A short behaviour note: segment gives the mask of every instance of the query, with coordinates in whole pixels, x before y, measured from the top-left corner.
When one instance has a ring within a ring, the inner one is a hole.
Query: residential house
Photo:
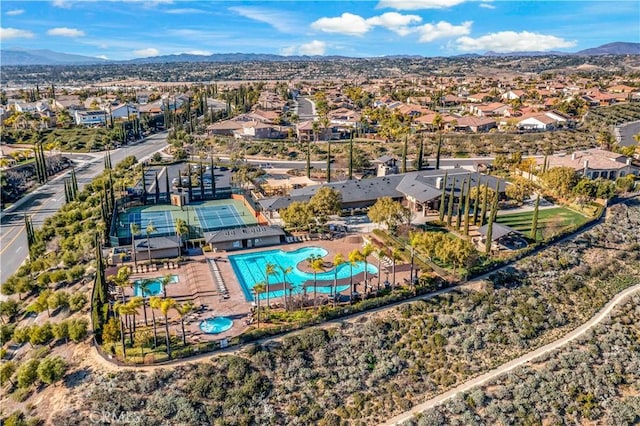
[[[455,131],[466,132],[471,132],[475,133],[486,132],[494,128],[497,128],[497,123],[495,119],[486,117],[463,116],[459,118],[458,117],[455,123],[451,123]]]
[[[120,104],[115,106],[111,106],[109,110],[107,110],[111,116],[114,120],[121,119],[128,119],[132,116],[135,116],[135,118],[140,118],[140,113],[137,107],[129,102],[125,104]]]
[[[84,109],[84,105],[79,96],[75,95],[58,95],[52,102],[52,107],[57,111],[62,110],[66,110],[71,111]]]
[[[576,151],[570,155],[562,154],[558,154],[547,157],[547,169],[555,167],[570,167],[574,169],[578,175],[591,179],[601,178],[614,180],[619,177],[623,177],[630,174],[636,175],[640,175],[640,169],[632,164],[632,159],[614,152],[604,150],[596,148],[582,151]],[[542,158],[536,158],[538,168],[542,167],[545,160]]]
[[[83,111],[75,110],[74,115],[75,123],[78,125],[92,126],[99,125],[105,125],[107,116],[105,112],[100,110],[92,111]]]
[[[505,92],[501,95],[501,99],[504,100],[508,101],[513,100],[520,99],[524,98],[526,94],[524,90],[516,89],[512,90],[510,90]]]
[[[479,117],[488,117],[503,116],[507,115],[510,109],[510,106],[499,102],[495,102],[487,104],[473,104],[469,106],[469,111],[473,114]]]
[[[517,123],[518,129],[525,131],[550,131],[558,129],[558,121],[552,117],[545,114],[535,114],[522,119]]]

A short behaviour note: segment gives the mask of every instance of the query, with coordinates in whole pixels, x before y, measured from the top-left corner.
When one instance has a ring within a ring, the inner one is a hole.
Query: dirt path
[[[619,293],[612,299],[592,318],[563,337],[537,349],[527,353],[488,372],[466,382],[448,391],[430,399],[392,418],[381,424],[383,426],[398,425],[414,417],[414,415],[425,411],[443,403],[460,393],[465,392],[475,387],[483,385],[501,375],[510,371],[539,357],[544,354],[557,349],[581,336],[593,327],[609,316],[610,312],[619,304],[632,294],[640,290],[640,284],[637,284]]]

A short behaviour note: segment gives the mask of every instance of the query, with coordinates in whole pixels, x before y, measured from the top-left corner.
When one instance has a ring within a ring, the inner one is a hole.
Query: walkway
[[[611,300],[592,318],[563,337],[537,349],[527,353],[488,372],[464,383],[448,391],[430,399],[386,421],[381,425],[397,425],[402,423],[411,419],[417,414],[440,405],[460,393],[468,391],[473,388],[483,385],[499,376],[527,363],[549,352],[557,349],[581,336],[608,316],[612,310],[629,296],[640,290],[640,284],[637,284],[619,293]]]

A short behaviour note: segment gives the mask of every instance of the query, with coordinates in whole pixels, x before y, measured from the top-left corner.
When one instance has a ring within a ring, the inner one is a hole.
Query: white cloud
[[[268,24],[275,28],[277,30],[284,33],[294,33],[298,25],[295,18],[291,15],[289,13],[260,7],[253,7],[237,6],[235,7],[230,7],[229,10],[249,19]]]
[[[481,2],[479,6],[482,8],[491,9],[496,9],[496,6],[495,6],[491,4],[486,2]]]
[[[477,38],[467,37],[461,37],[456,40],[456,46],[458,50],[467,52],[480,51],[494,51],[500,53],[504,53],[526,51],[547,51],[555,49],[575,47],[576,42],[565,40],[556,36],[534,33],[526,31],[521,32],[507,31],[492,33]]]
[[[433,41],[437,39],[455,37],[469,34],[471,30],[472,21],[468,21],[464,22],[460,25],[454,25],[445,21],[441,21],[435,24],[425,24],[419,27],[417,31],[420,33],[419,41],[424,43]]]
[[[101,59],[108,60],[109,58],[105,55],[97,55],[96,57]]]
[[[178,8],[174,9],[170,9],[163,11],[164,13],[171,14],[201,14],[208,13],[205,11],[200,9],[190,8]]]
[[[376,8],[390,8],[400,10],[410,10],[433,9],[440,9],[453,7],[466,1],[467,0],[380,0]]]
[[[64,8],[71,8],[71,4],[69,1],[65,0],[53,0],[51,4],[55,7]]]
[[[72,28],[64,27],[59,27],[57,28],[53,28],[47,31],[47,34],[52,36],[73,37],[81,37],[85,35],[84,31]]]
[[[15,16],[23,14],[25,12],[24,9],[13,9],[15,10],[10,10],[6,12],[6,15],[11,16]]]
[[[10,28],[6,28],[0,27],[0,40],[6,40],[18,38],[32,38],[35,36],[32,32],[25,30]]]
[[[388,12],[379,16],[373,17],[365,21],[371,25],[381,26],[398,34],[404,36],[413,31],[414,30],[408,26],[413,23],[418,23],[422,21],[422,17],[415,15],[405,15],[395,12]]]
[[[290,46],[282,49],[281,54],[286,56],[299,55],[306,55],[311,56],[324,55],[326,51],[326,43],[322,41],[317,40],[313,40],[313,41],[299,45]]]
[[[193,55],[208,56],[212,54],[212,52],[203,50],[189,50],[191,51],[186,51],[183,53]]]
[[[361,36],[367,32],[372,28],[372,24],[369,23],[361,16],[348,13],[344,13],[340,16],[331,18],[325,17],[319,19],[311,24],[311,28],[328,33],[336,33]]]
[[[143,57],[149,57],[158,56],[160,53],[158,49],[154,48],[147,48],[143,49],[140,49],[133,52],[136,56]]]

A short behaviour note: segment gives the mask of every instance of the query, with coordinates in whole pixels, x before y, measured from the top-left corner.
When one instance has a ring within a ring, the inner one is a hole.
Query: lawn
[[[537,231],[536,238],[538,240],[549,237],[570,228],[579,226],[587,222],[589,218],[575,211],[562,207],[556,207],[558,208],[544,209],[539,210]],[[496,220],[497,222],[511,227],[527,236],[530,236],[533,216],[533,211],[525,212],[498,216]]]

